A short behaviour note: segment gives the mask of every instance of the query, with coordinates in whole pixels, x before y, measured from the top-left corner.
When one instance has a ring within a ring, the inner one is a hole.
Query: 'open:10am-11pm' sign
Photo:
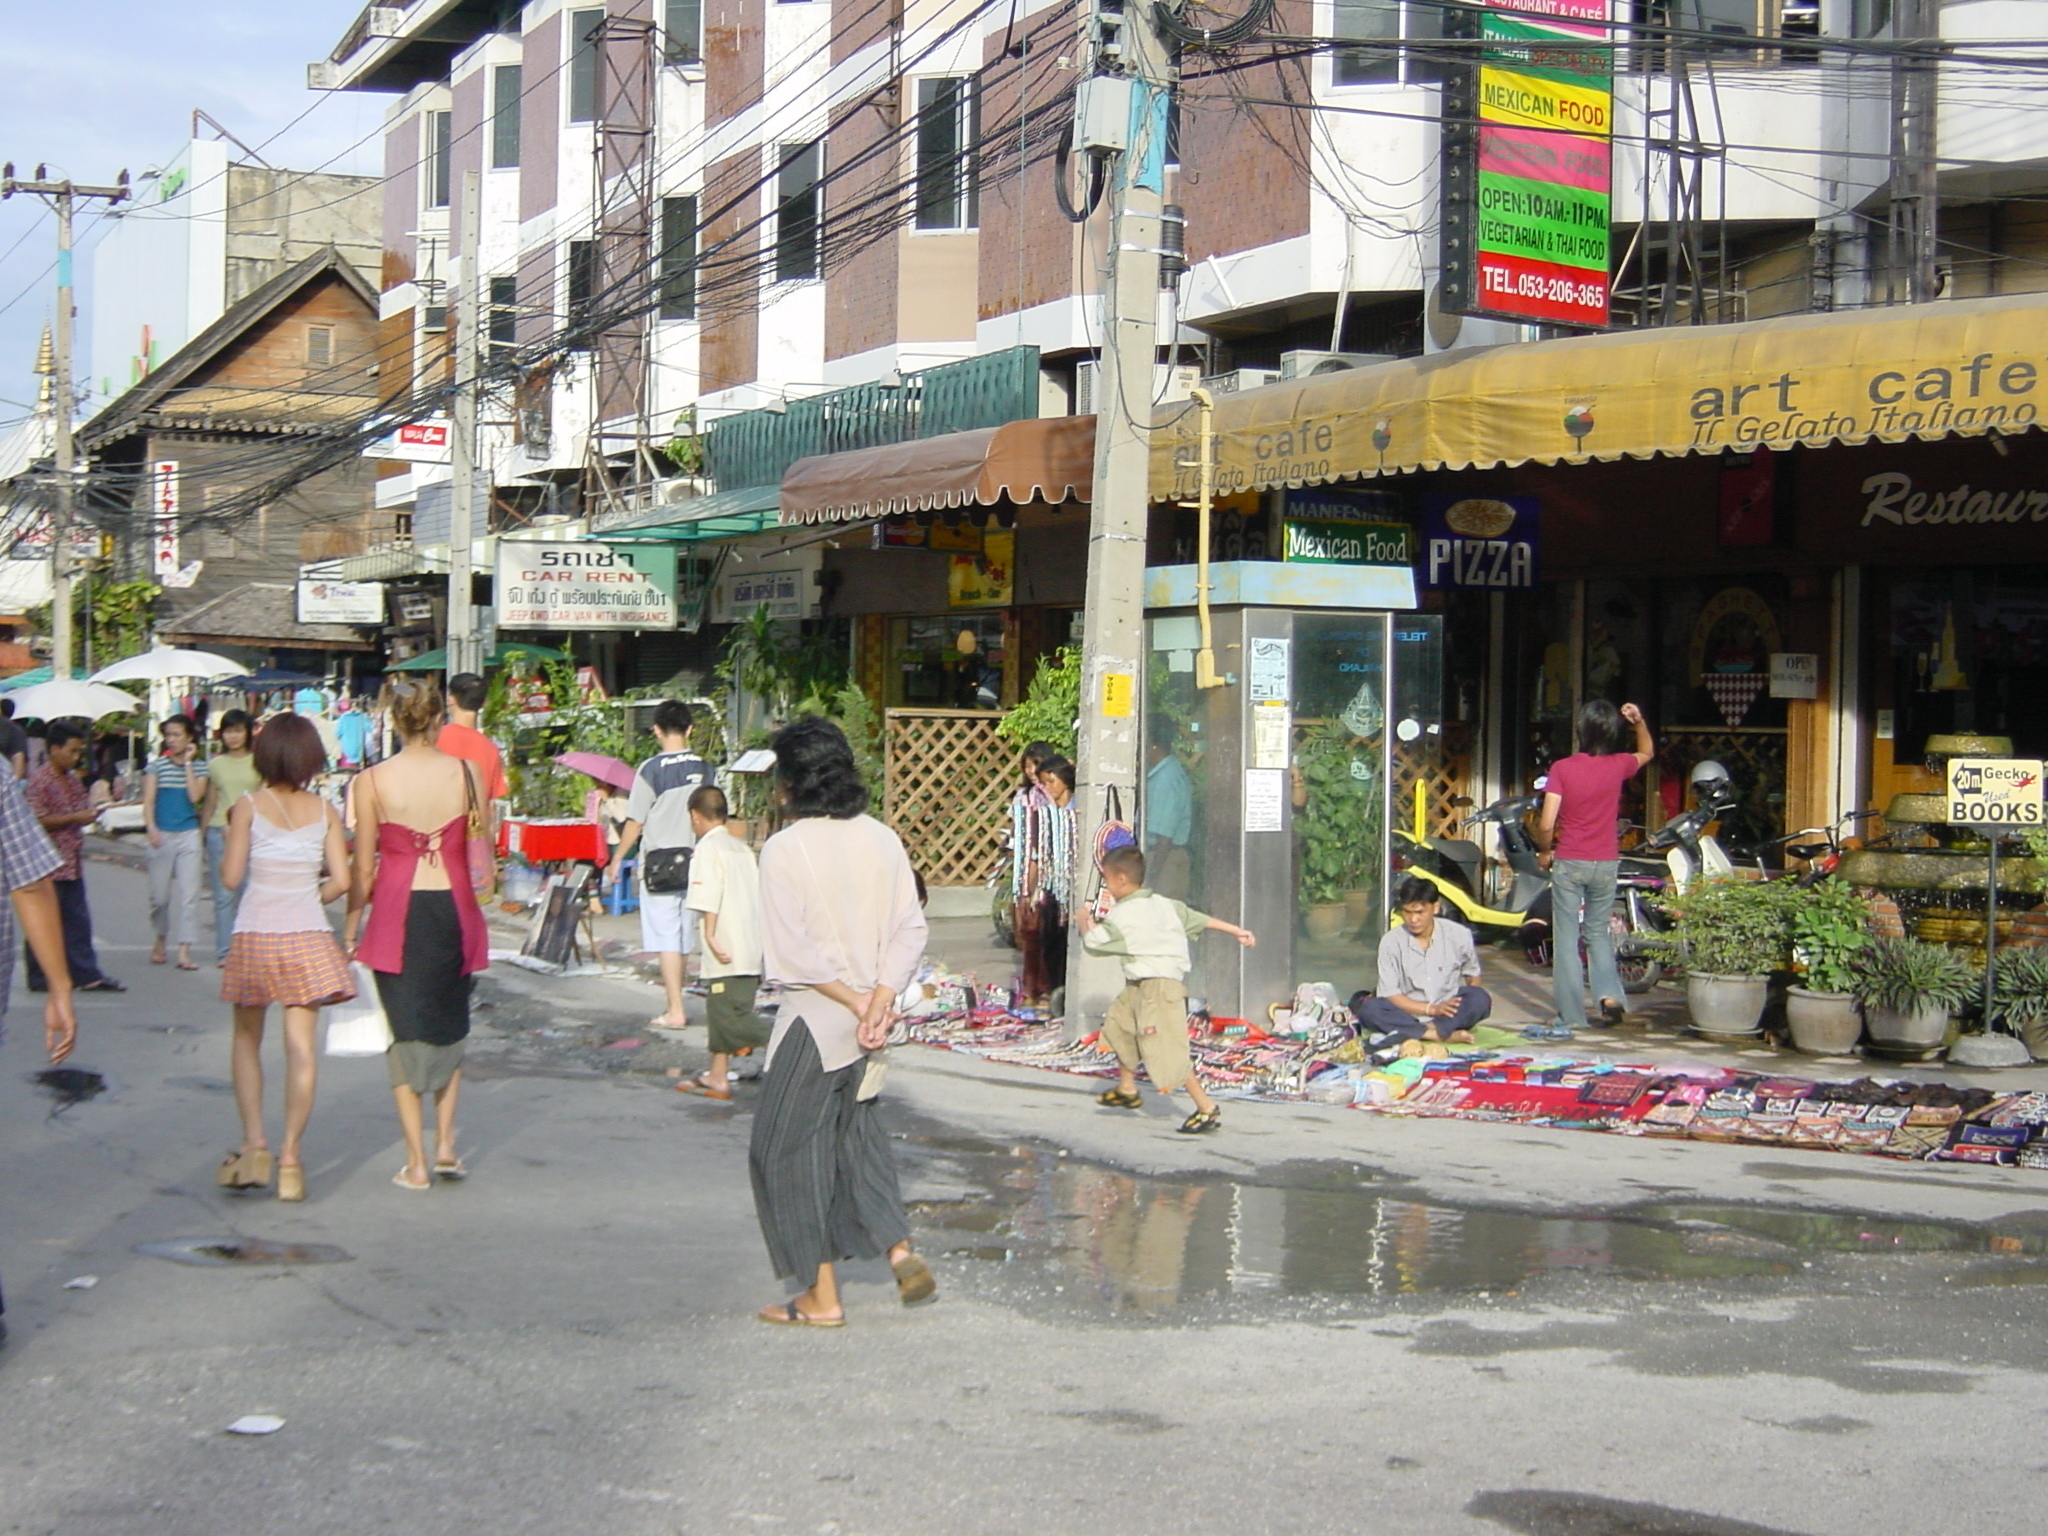
[[[1612,67],[1609,0],[1481,0],[1489,9],[1451,11],[1445,31],[1480,43],[1477,65],[1453,69],[1443,92],[1442,306],[1446,311],[1601,328],[1609,321],[1611,185]]]

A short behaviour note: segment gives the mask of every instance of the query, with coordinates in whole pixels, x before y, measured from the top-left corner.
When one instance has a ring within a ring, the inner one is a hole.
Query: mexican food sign
[[[1443,308],[1457,312],[1555,324],[1604,327],[1609,319],[1611,189],[1612,79],[1608,0],[1498,0],[1448,15],[1446,26],[1479,43],[1478,63],[1446,82],[1443,100]]]

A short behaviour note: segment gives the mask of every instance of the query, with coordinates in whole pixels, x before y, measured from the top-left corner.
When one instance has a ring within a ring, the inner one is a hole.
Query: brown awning
[[[781,483],[781,523],[804,524],[866,520],[894,514],[993,505],[1001,501],[1058,503],[1089,500],[1094,472],[1095,419],[1092,415],[1022,420],[1001,426],[798,460],[786,471]]]

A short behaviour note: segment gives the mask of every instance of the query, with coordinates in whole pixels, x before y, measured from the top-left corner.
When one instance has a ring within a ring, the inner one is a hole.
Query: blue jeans
[[[1424,1038],[1431,1025],[1435,1027],[1439,1039],[1446,1039],[1454,1032],[1470,1029],[1490,1016],[1492,999],[1483,988],[1468,985],[1459,990],[1457,1011],[1452,1017],[1429,1019],[1408,1013],[1386,997],[1374,997],[1361,1004],[1357,1014],[1363,1035],[1382,1046],[1395,1041]],[[1383,1040],[1382,1036],[1391,1036],[1393,1041]]]
[[[1616,966],[1611,921],[1616,898],[1618,861],[1558,860],[1552,870],[1553,925],[1553,1002],[1559,1022],[1570,1027],[1584,1027],[1587,1021],[1585,989],[1587,978],[1579,960],[1582,928],[1594,999],[1623,1002],[1625,991]]]
[[[215,921],[216,959],[224,962],[228,953],[241,893],[239,888],[227,888],[220,875],[225,843],[225,827],[210,827],[205,828],[204,841],[206,870],[212,897]]]

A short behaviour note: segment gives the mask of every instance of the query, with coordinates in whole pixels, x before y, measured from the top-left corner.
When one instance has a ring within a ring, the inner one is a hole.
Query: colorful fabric
[[[323,1006],[355,997],[356,991],[345,956],[330,930],[297,933],[237,932],[233,937],[222,979],[221,999],[235,1006]]]
[[[29,806],[39,820],[77,814],[90,809],[90,793],[77,772],[59,773],[47,761],[28,778],[25,792]],[[80,864],[85,828],[81,823],[61,828],[44,829],[61,860],[55,878],[72,882],[80,877]]]

